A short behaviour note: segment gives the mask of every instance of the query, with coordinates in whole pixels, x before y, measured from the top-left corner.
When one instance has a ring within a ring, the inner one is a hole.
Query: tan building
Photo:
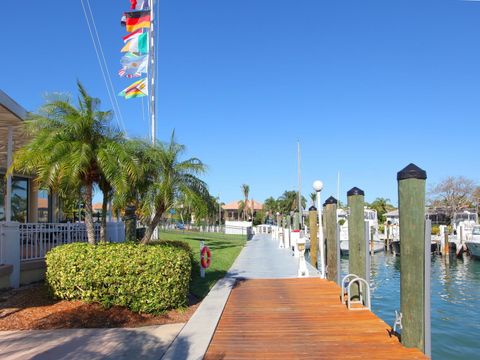
[[[239,210],[242,200],[232,202],[228,203],[222,206],[223,212],[223,219],[226,221],[236,221],[243,220],[242,215],[242,211]],[[263,204],[252,199],[253,200],[248,200],[247,220],[252,220],[252,212],[254,217],[257,211],[263,210]]]

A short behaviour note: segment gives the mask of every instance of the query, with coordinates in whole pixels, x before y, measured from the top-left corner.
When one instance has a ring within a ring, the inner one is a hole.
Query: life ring
[[[205,269],[209,267],[211,263],[211,254],[210,249],[206,246],[204,246],[201,251],[201,267]]]

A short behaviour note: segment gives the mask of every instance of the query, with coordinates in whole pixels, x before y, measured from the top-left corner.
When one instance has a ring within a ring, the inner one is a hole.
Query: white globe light
[[[314,190],[318,192],[322,190],[323,188],[323,182],[319,180],[315,180],[317,181],[314,181],[313,186]]]

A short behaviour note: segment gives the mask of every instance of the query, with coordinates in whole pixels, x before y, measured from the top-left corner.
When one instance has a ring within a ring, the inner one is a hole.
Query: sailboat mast
[[[149,83],[149,93],[151,125],[151,138],[152,144],[155,144],[156,126],[155,86],[155,35],[154,31],[155,21],[155,13],[154,8],[155,0],[150,0],[150,14],[149,49],[149,75],[150,79]]]

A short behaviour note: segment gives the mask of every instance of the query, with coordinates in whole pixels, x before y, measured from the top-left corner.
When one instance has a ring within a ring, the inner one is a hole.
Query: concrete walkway
[[[226,277],[219,281],[215,285],[177,337],[162,359],[169,360],[187,359],[198,360],[202,359],[207,349],[234,284],[237,278],[297,278],[298,258],[294,257],[291,249],[278,249],[278,243],[268,235],[261,234],[256,236],[248,242],[237,258]],[[319,272],[307,263],[311,277],[319,277]]]
[[[185,324],[170,324],[166,325],[134,328],[90,329],[33,330],[25,331],[0,331],[0,360],[24,360],[28,359],[47,360],[73,359],[77,360],[116,359],[160,359]]]

